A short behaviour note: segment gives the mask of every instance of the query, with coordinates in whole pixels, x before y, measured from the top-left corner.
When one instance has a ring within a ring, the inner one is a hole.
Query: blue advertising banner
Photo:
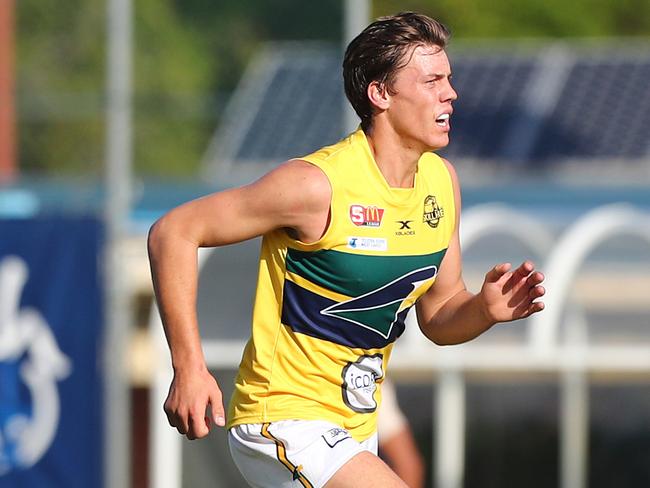
[[[102,289],[100,282],[100,254],[103,236],[101,223],[91,218],[41,218],[26,220],[0,220],[0,488],[93,488],[102,486],[103,435],[102,388],[100,344],[103,328]]]

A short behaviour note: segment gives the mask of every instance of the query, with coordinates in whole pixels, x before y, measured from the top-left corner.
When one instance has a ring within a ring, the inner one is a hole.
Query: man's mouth
[[[435,119],[436,120],[436,124],[441,127],[449,127],[449,123],[450,115],[449,113],[444,113],[446,114],[442,114]]]

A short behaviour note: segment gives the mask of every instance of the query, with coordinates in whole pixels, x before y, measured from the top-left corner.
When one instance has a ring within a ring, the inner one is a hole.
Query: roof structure
[[[631,45],[572,45],[555,43],[546,45],[465,45],[451,51],[454,85],[460,97],[454,104],[451,143],[441,153],[460,166],[473,164],[524,169],[555,167],[588,160],[591,167],[616,163],[618,167],[637,169],[647,177],[650,152],[650,43]],[[203,165],[206,177],[213,179],[245,180],[256,177],[282,161],[306,154],[345,135],[345,105],[341,68],[341,51],[334,45],[303,43],[268,44],[252,62],[235,93],[205,155]]]

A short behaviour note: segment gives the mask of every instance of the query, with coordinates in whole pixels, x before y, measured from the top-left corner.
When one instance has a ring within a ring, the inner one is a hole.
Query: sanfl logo
[[[45,453],[54,439],[59,421],[60,405],[57,382],[67,377],[71,371],[70,359],[60,350],[48,324],[40,313],[31,307],[20,308],[22,292],[28,277],[27,266],[23,260],[13,255],[0,261],[0,377],[4,378],[0,383],[0,477],[15,468],[25,469],[33,466]],[[20,394],[21,382],[29,393],[27,398]]]

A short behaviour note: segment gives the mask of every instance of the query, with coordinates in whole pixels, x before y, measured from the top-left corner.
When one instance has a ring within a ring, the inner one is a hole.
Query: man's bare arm
[[[190,439],[206,436],[209,431],[210,419],[205,418],[206,406],[211,405],[212,419],[217,425],[224,425],[225,417],[221,393],[216,381],[208,372],[201,347],[196,307],[198,272],[197,249],[240,242],[279,228],[291,228],[303,241],[316,240],[325,229],[331,196],[329,182],[320,169],[303,161],[294,160],[284,164],[252,184],[239,188],[224,191],[189,202],[170,211],[154,224],[149,233],[148,246],[154,289],[166,336],[171,352],[174,377],[165,406],[170,424]]]
[[[418,301],[416,309],[421,330],[431,341],[442,345],[463,343],[475,338],[498,322],[511,321],[526,317],[543,309],[545,304],[537,300],[543,296],[545,291],[541,284],[544,278],[543,274],[535,270],[533,263],[526,261],[512,272],[510,263],[502,263],[497,265],[487,273],[481,291],[476,295],[467,290],[462,278],[462,263],[459,239],[459,220],[461,209],[460,190],[454,168],[446,161],[452,178],[456,207],[456,223],[454,233],[435,282],[426,294]]]

